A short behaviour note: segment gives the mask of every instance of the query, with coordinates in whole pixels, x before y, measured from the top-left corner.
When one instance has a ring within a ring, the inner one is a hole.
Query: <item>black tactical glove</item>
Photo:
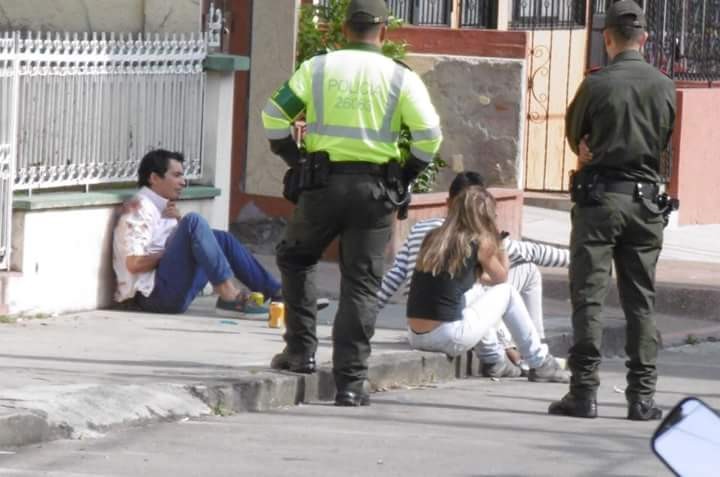
[[[281,157],[286,164],[291,168],[296,167],[299,163],[301,154],[295,141],[290,134],[286,138],[275,140],[270,140],[270,148],[273,153]]]
[[[422,171],[430,164],[411,155],[405,163],[403,169],[403,180],[406,186],[408,185],[418,177],[422,172]]]

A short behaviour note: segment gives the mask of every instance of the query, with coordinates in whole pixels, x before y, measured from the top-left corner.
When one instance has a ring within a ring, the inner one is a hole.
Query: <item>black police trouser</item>
[[[373,335],[378,308],[376,294],[382,277],[385,249],[391,234],[393,205],[386,201],[380,177],[368,174],[331,174],[327,186],[320,189],[303,191],[287,227],[285,236],[277,248],[277,262],[282,275],[283,294],[286,308],[286,332],[284,336],[289,353],[307,355],[315,353],[318,343],[316,332],[316,292],[314,276],[316,265],[322,254],[334,238],[339,237],[340,249],[341,292],[339,306],[333,327],[333,368],[336,385],[339,390],[359,387],[367,377],[367,360],[370,354],[370,340]]]
[[[572,212],[572,229],[570,246],[571,260],[569,273],[571,297],[573,311],[572,318],[574,343],[569,352],[568,365],[572,372],[570,392],[579,399],[595,399],[599,383],[598,369],[601,359],[602,322],[600,318],[601,308],[606,297],[611,271],[611,264],[614,259],[620,301],[626,318],[627,387],[625,396],[629,402],[653,397],[657,380],[656,361],[658,343],[653,315],[655,296],[655,268],[662,247],[664,220],[656,206],[645,199],[636,199],[629,194],[605,193],[597,206],[574,205]]]

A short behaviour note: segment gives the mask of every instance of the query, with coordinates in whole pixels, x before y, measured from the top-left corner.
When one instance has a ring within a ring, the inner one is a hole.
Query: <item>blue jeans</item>
[[[184,216],[169,239],[164,253],[156,269],[154,289],[148,298],[138,294],[135,300],[143,310],[160,313],[183,313],[208,282],[218,285],[234,276],[252,291],[259,291],[268,296],[275,296],[281,289],[280,283],[268,273],[246,248],[229,233],[211,229],[206,220],[196,213],[190,213]]]

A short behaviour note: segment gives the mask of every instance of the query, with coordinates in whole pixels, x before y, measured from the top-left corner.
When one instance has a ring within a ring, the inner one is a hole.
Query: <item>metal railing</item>
[[[706,82],[720,81],[720,0],[673,0],[651,1],[637,0],[646,12],[649,37],[644,50],[645,56],[648,61],[675,79]],[[603,14],[615,0],[594,0],[594,14]]]
[[[0,37],[0,270],[8,269],[11,241],[12,211],[12,188],[16,139],[15,128],[15,120],[17,104],[17,95],[15,94],[17,86],[17,76],[13,60],[15,53],[15,43],[7,38]]]
[[[720,81],[720,0],[670,0],[663,2],[647,2],[646,11],[649,37],[645,50],[647,60],[675,79],[697,81]]]
[[[448,26],[451,24],[452,0],[385,0],[391,15],[407,24],[422,26]],[[314,3],[322,7],[328,7],[331,2],[336,2],[341,0],[314,0]]]
[[[512,11],[511,28],[523,30],[568,29],[585,28],[586,20],[586,0],[513,0]]]
[[[459,23],[461,28],[486,28],[488,29],[497,28],[497,0],[462,0],[460,6],[460,21]]]
[[[13,43],[18,98],[17,123],[17,144],[14,177],[14,190],[134,181],[139,159],[150,149],[159,147],[183,151],[187,157],[186,173],[191,178],[201,175],[202,133],[205,75],[202,64],[207,52],[204,35],[150,37],[108,34],[79,35],[21,35],[7,32],[3,41]]]

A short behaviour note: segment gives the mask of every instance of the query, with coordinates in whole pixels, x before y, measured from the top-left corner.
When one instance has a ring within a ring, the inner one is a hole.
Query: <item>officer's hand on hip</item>
[[[593,156],[587,143],[589,139],[589,135],[585,135],[581,140],[579,146],[578,162],[582,166],[586,164],[591,161]]]

